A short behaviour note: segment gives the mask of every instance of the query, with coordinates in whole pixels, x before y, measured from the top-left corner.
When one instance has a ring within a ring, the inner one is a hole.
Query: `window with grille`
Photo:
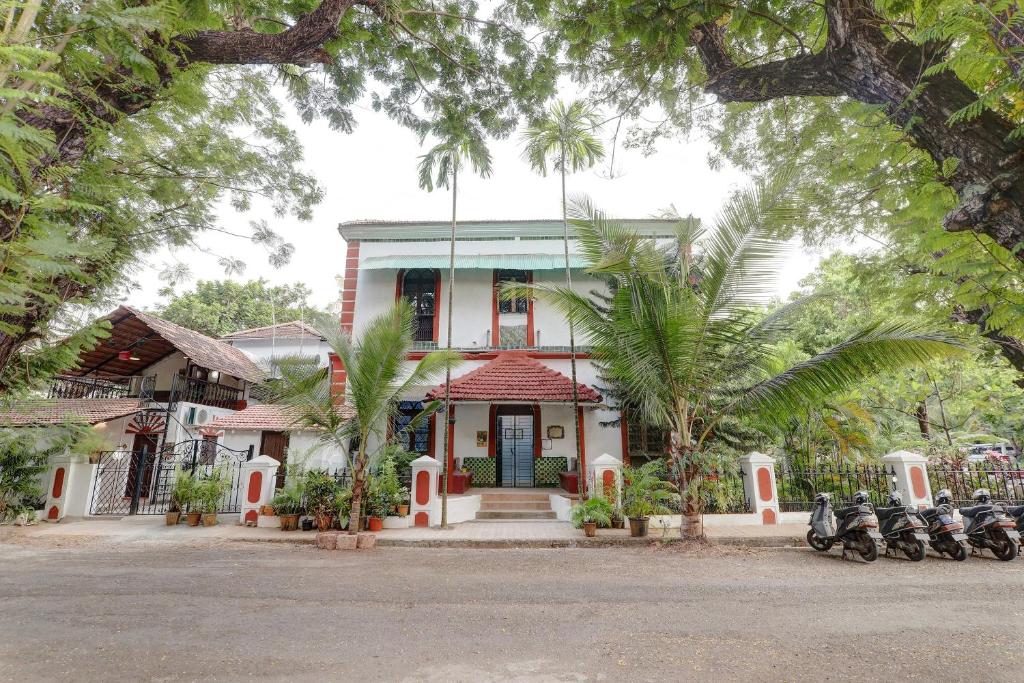
[[[646,459],[653,459],[663,457],[669,451],[670,435],[667,429],[651,426],[634,421],[627,421],[630,459],[636,458],[641,460]]]
[[[525,297],[517,297],[509,300],[499,297],[498,304],[499,313],[512,314],[526,314],[528,311],[528,299]],[[496,279],[499,287],[504,283],[511,282],[522,284],[528,284],[530,280],[528,271],[518,270],[498,270]]]
[[[429,419],[423,419],[412,432],[407,429],[414,417],[422,411],[424,406],[422,402],[402,401],[398,407],[398,411],[393,424],[393,433],[396,440],[405,450],[423,455],[429,454],[429,442],[430,432]]]
[[[402,279],[402,294],[412,305],[414,312],[414,341],[434,341],[434,318],[436,314],[437,282],[435,271],[430,269],[413,269],[406,272]]]

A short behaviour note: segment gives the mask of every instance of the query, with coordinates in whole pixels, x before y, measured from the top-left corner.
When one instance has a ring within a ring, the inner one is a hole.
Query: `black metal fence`
[[[875,505],[883,505],[894,487],[895,469],[882,465],[868,464],[846,465],[819,465],[812,468],[794,468],[779,464],[776,468],[776,487],[781,511],[808,511],[812,509],[814,496],[821,492],[833,493],[835,505],[849,504],[857,491],[866,490]]]
[[[110,451],[99,454],[90,504],[90,515],[164,514],[170,507],[170,496],[177,471],[189,472],[198,479],[206,478],[218,467],[222,468],[225,477],[230,480],[230,487],[217,512],[225,513],[239,512],[241,502],[240,465],[253,457],[252,450],[236,450],[227,448],[212,441],[188,440],[154,451]]]
[[[940,489],[949,489],[953,497],[953,506],[964,507],[973,505],[972,498],[974,491],[980,488],[988,489],[994,500],[1007,502],[1013,505],[1024,505],[1024,470],[1006,465],[986,462],[959,465],[949,464],[930,464],[926,468],[933,498]]]
[[[741,468],[733,472],[714,472],[703,477],[698,490],[703,506],[703,513],[708,514],[738,514],[751,512],[751,502],[746,495],[743,482],[744,472]],[[674,514],[682,514],[685,503],[682,496],[677,500],[665,506]]]

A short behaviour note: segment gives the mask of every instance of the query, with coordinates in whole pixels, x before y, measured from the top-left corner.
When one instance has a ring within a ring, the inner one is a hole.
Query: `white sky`
[[[423,152],[415,135],[382,115],[365,108],[357,112],[358,126],[351,136],[333,131],[321,122],[306,125],[290,112],[290,122],[305,147],[305,169],[315,174],[325,191],[325,200],[315,208],[313,221],[305,223],[289,218],[277,220],[270,211],[255,209],[241,216],[225,204],[221,216],[223,228],[247,234],[249,220],[263,219],[296,248],[290,265],[277,269],[268,265],[265,250],[242,239],[216,233],[204,233],[200,243],[216,253],[240,258],[248,264],[245,273],[230,278],[241,281],[263,277],[275,285],[302,281],[314,292],[309,303],[324,308],[339,299],[335,277],[342,272],[346,246],[337,231],[338,222],[357,219],[446,220],[450,217],[450,194],[444,189],[429,193],[417,188],[416,160]],[[728,193],[746,182],[746,176],[732,168],[711,172],[705,160],[710,149],[708,141],[696,138],[685,141],[661,140],[656,154],[646,158],[636,152],[618,149],[616,155],[617,178],[609,179],[607,160],[601,167],[569,176],[569,193],[587,193],[604,210],[616,218],[645,218],[672,205],[682,214],[692,213],[709,222]],[[558,177],[539,177],[521,159],[518,135],[491,144],[494,172],[488,180],[467,175],[460,177],[459,215],[462,220],[552,218],[560,216]],[[174,255],[165,250],[153,255],[134,277],[138,284],[124,303],[148,308],[160,302],[158,274],[164,264],[178,260],[189,264],[194,279],[222,279],[226,277],[213,256],[179,249]],[[796,251],[781,273],[778,294],[785,295],[818,264],[819,255],[801,248]],[[179,293],[190,289],[194,281],[177,286]]]

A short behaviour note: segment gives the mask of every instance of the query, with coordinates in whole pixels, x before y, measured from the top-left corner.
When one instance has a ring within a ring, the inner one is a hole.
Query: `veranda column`
[[[280,465],[279,461],[267,455],[260,455],[240,465],[240,474],[238,482],[240,489],[238,498],[241,502],[240,519],[241,524],[257,524],[261,506],[270,504],[273,497],[277,472]]]
[[[755,451],[740,458],[743,475],[744,491],[752,512],[760,516],[763,524],[777,524],[780,511],[779,507],[775,473],[775,459],[769,456]]]
[[[932,494],[926,470],[927,458],[919,454],[901,450],[889,454],[881,458],[887,472],[894,471],[896,479],[895,487],[902,495],[904,504],[921,508],[932,507]]]
[[[47,498],[43,517],[48,521],[59,521],[65,517],[83,517],[88,515],[96,469],[96,465],[79,462],[68,454],[55,456],[51,461],[48,473],[46,494]]]
[[[600,495],[608,500],[617,508],[621,506],[622,474],[621,476],[622,462],[609,454],[605,453],[592,460],[590,467],[591,471],[590,477],[592,484],[590,490],[593,495]]]
[[[440,503],[437,492],[438,488],[438,479],[442,465],[440,461],[428,456],[423,456],[411,462],[412,489],[410,493],[411,502],[410,511],[415,527],[427,527],[440,525]]]

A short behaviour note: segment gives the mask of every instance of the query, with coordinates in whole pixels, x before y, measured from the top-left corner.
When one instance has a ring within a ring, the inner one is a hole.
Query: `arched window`
[[[437,276],[435,270],[425,269],[412,269],[404,273],[401,283],[401,293],[412,305],[414,313],[414,341],[425,342],[436,341],[434,336],[437,293]]]

